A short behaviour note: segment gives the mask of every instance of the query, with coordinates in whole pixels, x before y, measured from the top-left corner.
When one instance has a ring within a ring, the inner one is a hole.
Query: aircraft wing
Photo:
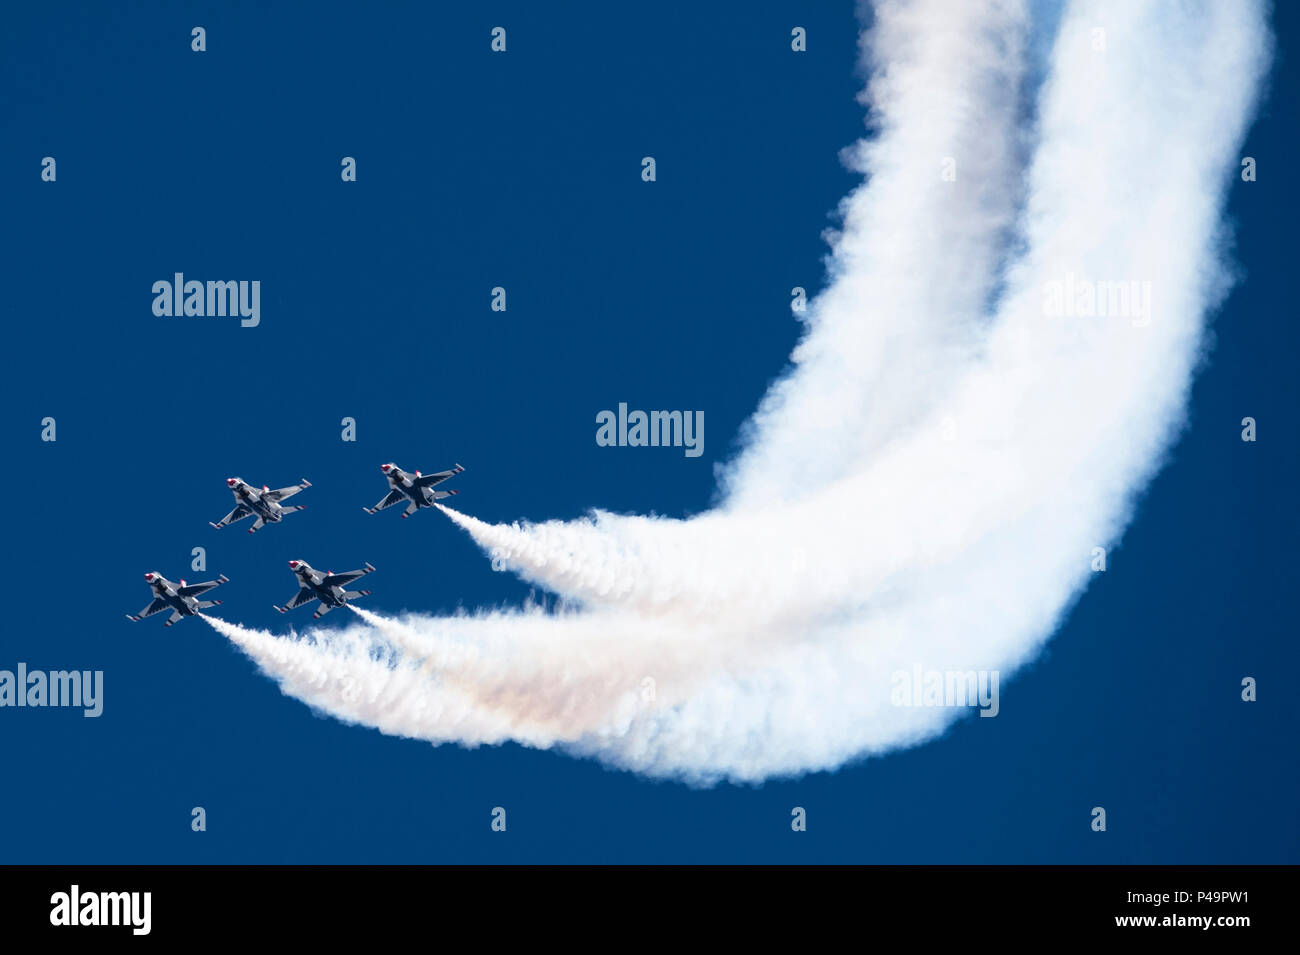
[[[402,491],[395,489],[387,494],[381,501],[372,508],[367,509],[372,513],[385,509],[404,500],[405,496]]]
[[[285,605],[286,609],[293,609],[301,606],[317,598],[315,591],[308,587],[304,587]]]
[[[211,525],[218,528],[231,524],[248,517],[254,513],[252,509],[245,504],[240,503],[227,515],[218,523]]]
[[[178,589],[177,593],[182,596],[196,596],[206,592],[228,581],[223,575],[216,580],[185,586]]]
[[[337,574],[333,574],[326,576],[322,582],[322,586],[343,586],[353,581],[374,571],[374,567],[367,563],[363,569]]]
[[[132,617],[128,615],[131,619],[136,620],[153,615],[165,609],[168,605],[164,598],[158,597],[153,600],[148,606]]]
[[[428,475],[423,475],[415,479],[415,485],[424,488],[431,487],[456,475],[465,470],[458,465],[455,468]]]
[[[312,485],[304,479],[303,481],[296,485],[269,491],[263,493],[263,499],[276,503],[294,495]]]

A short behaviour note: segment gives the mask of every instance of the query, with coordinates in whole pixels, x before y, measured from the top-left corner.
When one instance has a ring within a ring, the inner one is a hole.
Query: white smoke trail
[[[774,387],[749,426],[746,450],[724,475],[725,500],[715,511],[684,521],[597,514],[588,520],[493,526],[445,508],[444,512],[514,571],[583,608],[389,620],[358,610],[367,625],[313,640],[283,639],[213,621],[288,692],[329,713],[402,736],[472,745],[510,740],[594,756],[620,767],[702,783],[802,773],[917,742],[943,731],[956,710],[891,706],[891,675],[920,664],[929,670],[1013,670],[1036,653],[1087,580],[1093,547],[1111,547],[1182,422],[1206,315],[1227,288],[1214,248],[1222,198],[1269,53],[1260,5],[1079,0],[1063,16],[1038,104],[1032,161],[1018,161],[1029,134],[1016,123],[1029,23],[1021,2],[925,3],[880,2],[864,48],[874,72],[865,97],[878,133],[854,153],[868,181],[845,201],[828,290],[815,301],[790,373]],[[1050,290],[1071,283],[1132,283],[1151,290],[1151,309],[1100,318],[1046,315]],[[939,175],[951,157],[957,180]]]

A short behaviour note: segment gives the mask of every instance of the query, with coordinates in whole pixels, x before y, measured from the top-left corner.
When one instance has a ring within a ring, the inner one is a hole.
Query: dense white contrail
[[[595,757],[619,767],[693,782],[750,781],[828,768],[935,736],[962,711],[891,704],[891,676],[911,669],[1011,672],[1036,654],[1087,581],[1095,548],[1111,548],[1182,423],[1207,317],[1227,288],[1217,249],[1221,208],[1269,54],[1261,5],[1078,0],[1061,17],[1042,88],[1026,90],[1026,52],[1036,25],[1017,0],[879,2],[863,42],[872,135],[852,152],[865,183],[844,201],[827,290],[813,302],[788,374],[775,384],[745,431],[745,449],[725,471],[716,509],[685,521],[597,513],[588,519],[494,526],[447,508],[443,511],[504,566],[564,599],[560,608],[389,619],[366,612],[345,629],[279,637],[208,618],[289,693],[334,716],[412,738],[472,745],[510,740]]]

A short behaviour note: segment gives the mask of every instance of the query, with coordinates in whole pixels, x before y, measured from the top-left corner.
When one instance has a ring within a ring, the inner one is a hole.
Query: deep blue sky
[[[639,6],[523,3],[382,5],[27,5],[8,9],[0,43],[0,197],[4,218],[4,448],[10,507],[1,562],[8,585],[0,667],[104,669],[105,715],[92,721],[71,710],[0,709],[0,862],[839,861],[928,862],[1298,862],[1294,596],[1298,397],[1291,244],[1296,76],[1286,50],[1300,25],[1294,4],[1277,11],[1281,52],[1270,95],[1244,151],[1259,160],[1259,181],[1230,190],[1242,281],[1214,321],[1215,349],[1195,388],[1190,429],[1146,497],[1131,531],[1039,662],[1004,689],[999,719],[966,719],[938,743],[796,781],[698,791],[512,745],[471,751],[394,738],[313,715],[201,622],[125,621],[148,597],[141,573],[231,578],[222,615],[251,626],[285,628],[270,606],[293,594],[288,557],[338,569],[374,562],[370,609],[442,611],[520,601],[528,594],[438,514],[365,516],[384,490],[380,462],[428,471],[465,463],[457,506],[487,520],[578,516],[591,507],[682,516],[710,505],[715,465],[797,340],[788,290],[820,287],[829,213],[855,182],[836,155],[863,132],[851,5],[748,2]],[[706,410],[705,454],[596,447],[593,415],[618,405]],[[153,317],[150,286],[178,270],[193,278],[262,280],[262,323]],[[307,512],[255,536],[206,526],[231,508],[224,477],[280,486],[308,476]],[[188,570],[193,546],[208,547],[208,575]],[[809,52],[790,53],[789,29],[808,28]],[[340,157],[358,158],[359,182],[340,182]],[[509,53],[488,51],[494,25],[508,28]],[[1258,443],[1238,440],[1243,415],[1259,419]],[[1240,703],[1239,681],[1258,678],[1260,702]],[[489,810],[508,808],[509,833],[490,832]],[[340,442],[342,416],[358,419],[360,441]],[[658,158],[658,183],[639,180],[643,155]],[[208,832],[190,832],[190,807],[207,808]],[[809,831],[790,832],[793,805],[808,808]],[[1087,826],[1093,805],[1109,811],[1104,836]],[[40,158],[57,158],[58,182],[40,182]],[[494,285],[508,289],[508,312],[488,310]],[[58,419],[58,443],[38,440],[44,416]],[[207,27],[207,53],[190,52],[193,25]]]

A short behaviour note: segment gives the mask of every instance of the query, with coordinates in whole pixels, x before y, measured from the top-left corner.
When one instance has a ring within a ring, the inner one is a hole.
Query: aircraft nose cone
[[[291,569],[296,569],[299,563],[299,562],[295,560],[291,560],[287,563]]]

